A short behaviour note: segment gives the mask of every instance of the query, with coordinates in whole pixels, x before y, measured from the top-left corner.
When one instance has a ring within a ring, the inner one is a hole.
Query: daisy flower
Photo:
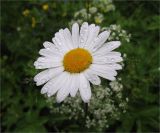
[[[68,28],[62,29],[59,30],[52,39],[53,42],[49,42],[47,41],[43,43],[44,48],[39,51],[40,57],[35,61],[34,65],[36,69],[47,69],[37,74],[34,78],[34,82],[35,80],[37,86],[44,84],[46,84],[42,87],[41,92],[43,94],[47,94],[48,98],[56,93],[57,93],[56,98],[57,102],[61,102],[69,95],[74,98],[79,90],[80,94],[83,101],[87,103],[91,97],[91,89],[90,82],[94,85],[100,85],[101,81],[100,77],[107,79],[111,81],[115,80],[115,77],[118,73],[115,71],[123,68],[117,63],[122,61],[121,53],[112,51],[113,50],[120,46],[120,41],[116,41],[106,42],[106,41],[110,34],[110,31],[104,31],[100,33],[100,27],[93,24],[90,25],[85,21],[80,28],[76,22],[72,26],[72,31],[70,32]]]

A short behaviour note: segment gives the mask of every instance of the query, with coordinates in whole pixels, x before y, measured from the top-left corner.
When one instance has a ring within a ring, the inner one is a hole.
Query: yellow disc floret
[[[86,50],[82,48],[77,48],[75,49],[74,49],[65,54],[63,61],[63,66],[64,64],[65,71],[67,71],[71,73],[78,73],[83,71],[89,67],[92,62],[92,57],[90,53]]]

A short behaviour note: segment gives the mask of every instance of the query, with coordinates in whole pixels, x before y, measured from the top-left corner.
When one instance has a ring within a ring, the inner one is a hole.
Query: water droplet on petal
[[[99,35],[97,39],[101,39],[101,35],[100,37]]]
[[[41,69],[43,67],[41,65],[37,65],[37,68]]]
[[[113,67],[113,64],[109,64],[110,67]]]
[[[82,43],[85,41],[82,39],[79,41]]]
[[[111,58],[111,61],[115,61],[115,59],[113,58]]]

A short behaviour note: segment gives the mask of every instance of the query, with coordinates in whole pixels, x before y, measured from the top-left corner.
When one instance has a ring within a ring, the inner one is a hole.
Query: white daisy
[[[36,69],[47,69],[34,76],[34,80],[38,86],[47,83],[43,87],[41,91],[42,95],[46,93],[49,97],[57,93],[57,102],[61,102],[69,95],[75,97],[78,90],[80,93],[81,97],[84,102],[89,102],[91,95],[91,90],[90,83],[96,85],[100,85],[101,81],[99,76],[106,79],[111,80],[115,80],[115,77],[117,74],[116,70],[122,69],[121,65],[117,64],[117,62],[121,62],[122,58],[120,53],[112,51],[121,45],[119,41],[113,41],[105,43],[110,34],[110,31],[104,31],[100,34],[100,27],[93,24],[89,25],[85,21],[80,28],[77,23],[73,24],[72,29],[72,34],[68,28],[61,29],[56,33],[54,38],[52,39],[53,43],[47,41],[43,43],[44,49],[39,50],[39,55],[43,55],[37,59],[34,64]]]

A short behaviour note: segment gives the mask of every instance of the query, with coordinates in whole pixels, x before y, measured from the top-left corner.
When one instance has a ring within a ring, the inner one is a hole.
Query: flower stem
[[[90,0],[87,0],[87,21],[89,21],[89,6]]]

